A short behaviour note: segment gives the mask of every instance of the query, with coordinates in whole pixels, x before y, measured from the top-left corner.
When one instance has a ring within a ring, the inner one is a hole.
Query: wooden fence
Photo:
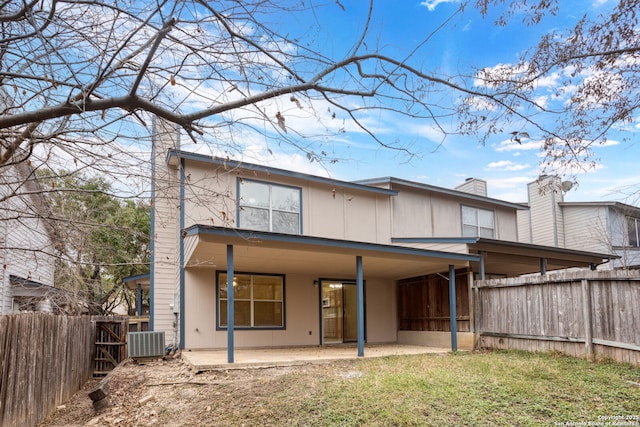
[[[43,420],[57,406],[65,402],[91,378],[94,367],[96,332],[96,322],[105,318],[82,316],[61,316],[43,313],[27,313],[0,316],[0,426],[32,426]]]
[[[477,281],[474,286],[474,302],[476,341],[479,348],[520,349],[530,351],[557,351],[573,356],[590,358],[604,358],[640,365],[640,271],[579,271],[518,278]]]

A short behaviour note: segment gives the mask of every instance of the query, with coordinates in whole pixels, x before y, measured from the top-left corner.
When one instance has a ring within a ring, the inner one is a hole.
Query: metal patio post
[[[356,256],[356,268],[357,272],[356,276],[357,294],[357,321],[358,357],[364,357],[364,290],[363,277],[362,256]]]
[[[234,363],[234,290],[233,286],[234,272],[234,262],[233,245],[227,245],[227,339],[228,363]]]

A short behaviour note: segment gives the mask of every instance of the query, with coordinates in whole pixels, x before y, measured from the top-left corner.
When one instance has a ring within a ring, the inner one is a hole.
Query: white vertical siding
[[[476,178],[468,178],[464,183],[456,187],[455,186],[455,190],[461,191],[485,197],[488,195],[487,190],[487,182]]]
[[[531,243],[541,245],[560,247],[564,247],[564,233],[562,215],[562,211],[558,205],[563,199],[562,193],[559,189],[560,180],[554,177],[544,178],[540,183],[537,181],[533,182],[528,185],[528,194],[530,210]]]
[[[153,233],[154,249],[152,254],[153,306],[153,327],[155,331],[164,331],[168,343],[179,339],[174,333],[174,316],[172,308],[174,301],[174,294],[179,284],[179,228],[180,208],[178,171],[174,168],[167,165],[166,161],[167,149],[177,148],[177,132],[173,126],[165,123],[158,119],[155,132],[154,170],[154,185],[155,197],[153,205]]]
[[[566,248],[580,250],[595,252],[608,253],[611,251],[611,238],[610,229],[607,216],[607,207],[603,206],[563,206],[564,227]]]
[[[0,259],[2,272],[0,286],[0,313],[4,314],[12,311],[13,298],[11,293],[10,280],[11,275],[50,286],[54,286],[54,270],[53,243],[47,227],[40,213],[40,204],[45,202],[39,197],[34,195],[19,195],[20,191],[31,186],[23,184],[25,178],[19,172],[18,168],[9,166],[2,169],[2,184],[0,188],[0,194],[9,195],[15,190],[17,195],[6,198],[0,207],[0,218],[2,233],[0,252]],[[30,191],[37,191],[36,187]]]
[[[518,241],[522,243],[526,243],[531,244],[532,242],[531,232],[530,211],[526,210],[518,210],[517,213],[517,223]]]

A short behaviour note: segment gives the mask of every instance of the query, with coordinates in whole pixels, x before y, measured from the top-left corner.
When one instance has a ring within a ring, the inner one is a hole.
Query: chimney
[[[487,182],[476,178],[467,178],[464,183],[456,187],[455,190],[456,190],[480,196],[487,197]]]
[[[537,180],[528,184],[528,198],[530,222],[531,243],[535,244],[558,247],[564,247],[564,224],[562,210],[558,203],[564,202],[563,198],[562,183],[559,177],[542,175]]]

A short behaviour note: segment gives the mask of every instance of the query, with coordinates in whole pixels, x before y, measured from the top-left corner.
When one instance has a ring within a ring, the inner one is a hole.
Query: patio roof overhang
[[[607,262],[612,259],[620,258],[615,254],[599,253],[562,248],[491,239],[475,238],[395,238],[391,240],[396,243],[415,244],[465,244],[469,254],[481,254],[484,262],[484,271],[488,274],[495,274],[513,276],[570,268],[590,268]]]
[[[133,290],[137,290],[139,286],[143,290],[149,291],[150,287],[150,273],[143,274],[130,276],[123,278],[123,282],[128,289]]]
[[[544,270],[549,271],[570,268],[594,268],[598,265],[605,263],[612,259],[619,258],[616,255],[537,245],[478,238],[475,243],[469,245],[471,253],[484,253],[485,270],[488,274],[492,271],[503,271],[510,268],[518,274],[527,274],[540,272],[540,260],[544,261]],[[534,262],[538,259],[538,265]]]
[[[424,249],[395,245],[389,245],[316,237],[265,232],[199,225],[195,225],[184,230],[185,256],[185,265],[189,267],[205,267],[221,269],[226,268],[226,245],[236,246],[235,267],[236,271],[286,271],[290,273],[308,273],[319,274],[325,277],[335,277],[348,278],[355,274],[355,256],[362,256],[364,276],[391,279],[398,279],[439,272],[447,271],[452,264],[456,268],[468,267],[470,262],[479,262],[481,257],[477,254],[466,254]]]

